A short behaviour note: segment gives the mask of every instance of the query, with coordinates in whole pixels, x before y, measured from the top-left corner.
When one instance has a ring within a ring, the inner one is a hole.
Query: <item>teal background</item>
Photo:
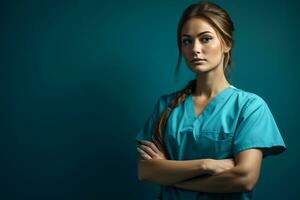
[[[31,199],[137,199],[153,199],[158,188],[154,184],[137,180],[136,152],[135,135],[145,122],[159,96],[181,88],[194,76],[183,63],[178,81],[174,80],[174,72],[177,59],[176,29],[179,18],[184,8],[195,1],[106,1],[6,1],[0,3],[0,87],[1,91],[0,162],[0,200]],[[300,199],[298,188],[299,177],[299,138],[299,76],[300,72],[299,59],[299,1],[258,1],[225,1],[214,1],[226,9],[232,17],[235,25],[233,57],[235,69],[232,75],[232,84],[237,87],[260,95],[268,103],[288,148],[286,152],[276,157],[271,157],[264,160],[260,178],[254,193],[256,199]]]

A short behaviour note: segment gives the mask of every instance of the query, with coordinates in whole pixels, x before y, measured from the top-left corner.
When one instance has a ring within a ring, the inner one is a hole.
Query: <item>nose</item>
[[[201,48],[202,48],[201,44],[198,39],[195,39],[194,42],[192,49],[193,56],[194,55],[196,55],[201,53]]]

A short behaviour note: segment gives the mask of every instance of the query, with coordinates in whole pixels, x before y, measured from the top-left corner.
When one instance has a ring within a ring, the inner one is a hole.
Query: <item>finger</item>
[[[142,160],[151,160],[152,159],[149,155],[145,154],[146,155],[141,155]]]
[[[164,149],[162,145],[161,146],[160,142],[154,139],[153,142],[154,142],[156,147],[157,147],[160,152],[164,153]]]
[[[152,141],[142,140],[142,144],[149,146],[151,146],[155,147],[155,145]]]
[[[145,154],[139,156],[142,158],[140,159],[145,160],[151,160],[152,159],[149,155]]]
[[[151,148],[154,152],[159,153],[160,151],[154,143],[146,140],[143,140],[142,143],[150,147],[151,147]]]
[[[144,151],[138,147],[137,148],[137,149],[141,157],[146,160],[152,159],[153,158]]]
[[[140,148],[145,152],[152,157],[156,156],[158,154],[152,150],[153,149],[149,147],[144,145],[140,145]]]

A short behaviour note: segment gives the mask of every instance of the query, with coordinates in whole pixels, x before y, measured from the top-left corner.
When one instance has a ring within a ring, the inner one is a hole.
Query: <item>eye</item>
[[[209,41],[210,39],[211,41],[212,37],[206,36],[205,36],[200,40],[204,43],[208,43]]]
[[[187,45],[191,43],[191,39],[183,39],[182,42],[184,45]]]

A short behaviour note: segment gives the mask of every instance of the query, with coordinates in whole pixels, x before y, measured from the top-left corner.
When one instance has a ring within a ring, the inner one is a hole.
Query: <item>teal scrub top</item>
[[[272,114],[268,106],[264,100],[256,94],[248,92],[231,85],[216,94],[206,106],[200,115],[197,117],[194,111],[194,106],[191,94],[186,97],[185,101],[173,109],[167,120],[163,140],[170,160],[182,160],[203,159],[207,158],[218,159],[234,158],[241,151],[253,148],[260,148],[263,153],[263,158],[270,155],[275,155],[284,151],[286,147]],[[160,186],[160,191],[163,200],[210,200],[214,199],[247,200],[252,199],[253,190],[249,192],[235,193],[213,193],[197,192],[189,190],[185,190],[170,186]],[[135,138],[138,146],[140,140],[152,140],[152,135],[155,123],[159,116],[166,108],[175,96],[177,92],[161,95],[158,99],[151,114],[144,125],[137,134]]]

